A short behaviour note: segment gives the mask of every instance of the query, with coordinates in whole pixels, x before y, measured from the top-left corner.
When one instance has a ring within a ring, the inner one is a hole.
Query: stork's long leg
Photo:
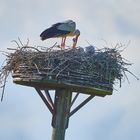
[[[66,37],[62,37],[61,45],[62,46],[60,47],[64,49],[65,47],[65,45]]]
[[[73,46],[72,47],[73,49],[76,48],[77,43],[78,39],[79,36],[75,36],[77,37],[73,38]]]
[[[64,48],[65,46],[66,36],[65,38],[64,36],[64,40],[63,44],[64,42]]]
[[[63,36],[61,42],[61,46],[62,48],[63,40]]]
[[[63,43],[64,37],[62,37],[61,44],[61,46],[59,47],[63,48]]]

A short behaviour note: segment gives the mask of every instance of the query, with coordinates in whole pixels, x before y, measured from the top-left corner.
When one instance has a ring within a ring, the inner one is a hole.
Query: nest
[[[13,51],[12,53],[6,53],[7,59],[0,72],[0,83],[4,89],[7,77],[9,73],[22,75],[22,77],[36,77],[40,76],[40,79],[46,77],[51,77],[51,79],[59,81],[64,81],[69,83],[87,86],[92,86],[100,88],[105,88],[111,91],[116,80],[119,80],[121,86],[121,81],[126,72],[132,73],[127,69],[127,66],[132,64],[126,62],[121,55],[122,50],[119,49],[123,46],[118,44],[113,48],[109,48],[97,49],[93,46],[89,46],[84,49],[80,47],[73,49],[63,49],[65,50],[58,49],[58,46],[56,44],[50,48],[40,47],[32,47],[27,44],[20,46],[16,49],[9,49]]]

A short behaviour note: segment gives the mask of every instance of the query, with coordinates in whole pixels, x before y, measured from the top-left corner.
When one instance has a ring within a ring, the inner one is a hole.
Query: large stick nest
[[[121,81],[126,72],[132,73],[127,69],[127,65],[132,65],[126,61],[126,60],[122,58],[121,54],[122,50],[122,46],[121,44],[117,44],[114,48],[110,48],[96,49],[92,46],[89,46],[84,49],[80,47],[75,49],[66,49],[62,50],[58,48],[56,44],[52,47],[51,48],[37,47],[32,47],[27,44],[25,45],[22,44],[21,47],[18,43],[18,48],[16,49],[12,49],[11,47],[12,52],[8,53],[6,51],[6,61],[2,68],[0,72],[0,84],[2,84],[4,88],[5,86],[6,78],[10,72],[15,73],[23,74],[24,76],[39,75],[43,77],[52,75],[54,79],[56,79],[69,81],[72,83],[78,83],[83,85],[96,86],[104,86],[108,87],[112,89],[115,80],[119,80],[121,86]]]

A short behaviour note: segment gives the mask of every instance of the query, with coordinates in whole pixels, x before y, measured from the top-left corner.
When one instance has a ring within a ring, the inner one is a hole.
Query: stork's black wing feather
[[[58,23],[56,24],[55,24],[51,27],[47,29],[40,34],[41,40],[44,40],[50,38],[62,36],[67,34],[71,32],[68,31],[60,30],[56,27],[61,24]]]
[[[63,23],[60,22],[53,24],[52,27],[56,27],[62,24]]]

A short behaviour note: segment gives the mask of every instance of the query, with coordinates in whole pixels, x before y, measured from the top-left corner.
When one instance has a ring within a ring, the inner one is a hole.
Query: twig
[[[56,78],[61,74],[59,73],[62,73],[69,65],[69,64],[66,66],[57,73]]]
[[[4,82],[2,89],[2,90],[1,103],[3,100],[5,90],[6,82],[8,76],[7,72],[5,75]]]
[[[20,38],[18,36],[18,40],[22,46],[23,48],[24,46]]]
[[[29,38],[27,38],[27,42],[25,46],[28,46],[29,42]]]
[[[139,78],[127,69],[125,68],[122,69],[125,71],[126,71],[132,75],[138,80],[139,80]]]
[[[20,46],[16,40],[12,40],[11,42],[17,43],[15,44],[19,47],[17,48],[20,48]]]
[[[41,72],[40,72],[38,67],[36,63],[33,63],[37,70],[38,74],[41,74]]]
[[[39,52],[41,52],[41,51],[34,47],[30,46],[24,46],[19,50],[23,51],[21,50],[28,49],[33,49]]]

